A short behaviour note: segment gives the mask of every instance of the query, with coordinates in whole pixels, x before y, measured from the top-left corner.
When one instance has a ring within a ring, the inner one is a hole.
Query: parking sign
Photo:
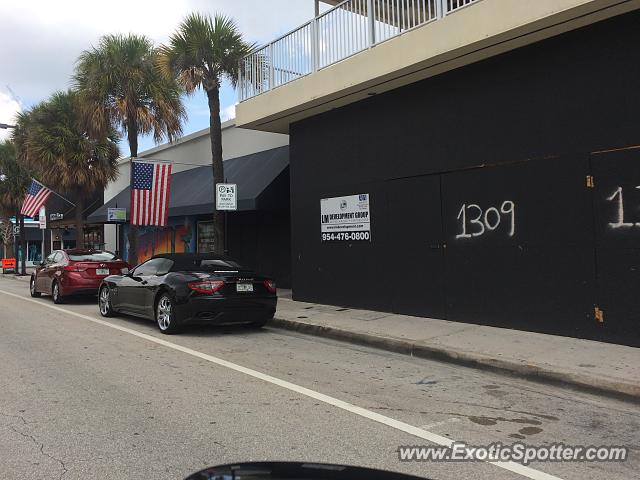
[[[216,210],[232,211],[237,210],[237,184],[232,184],[220,183],[216,185]]]

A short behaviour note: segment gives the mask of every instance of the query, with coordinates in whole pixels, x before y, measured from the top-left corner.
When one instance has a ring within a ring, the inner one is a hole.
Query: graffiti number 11
[[[612,228],[631,227],[635,225],[640,227],[640,223],[632,223],[624,221],[623,187],[618,187],[611,196],[607,197],[606,200],[611,201],[617,201],[616,216],[617,218],[615,222],[609,222],[608,225]],[[640,189],[640,186],[636,186],[635,189]]]

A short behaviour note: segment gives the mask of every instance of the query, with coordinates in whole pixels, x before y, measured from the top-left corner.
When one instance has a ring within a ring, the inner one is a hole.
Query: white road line
[[[338,399],[272,376],[180,345],[125,327],[113,324],[107,321],[85,315],[37,300],[2,290],[0,293],[33,303],[37,305],[70,315],[132,335],[137,337],[204,360],[297,393],[382,424],[441,446],[452,446],[454,440],[394,419]],[[560,478],[514,462],[492,462],[485,462],[534,480],[562,480]]]

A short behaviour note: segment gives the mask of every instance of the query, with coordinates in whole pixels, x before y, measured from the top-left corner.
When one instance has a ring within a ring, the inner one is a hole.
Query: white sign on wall
[[[354,195],[321,199],[321,233],[323,242],[338,242],[371,241],[369,193]]]
[[[107,218],[108,222],[121,223],[126,223],[126,208],[107,208]]]
[[[232,211],[237,210],[237,184],[226,184],[220,183],[216,185],[216,209],[219,210]]]

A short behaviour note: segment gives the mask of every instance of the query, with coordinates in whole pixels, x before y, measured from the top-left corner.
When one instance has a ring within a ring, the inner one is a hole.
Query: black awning
[[[268,191],[270,186],[289,166],[289,147],[285,146],[229,160],[223,162],[226,182],[238,184],[238,210],[243,211],[275,208],[274,201],[283,197]],[[213,175],[211,166],[204,166],[177,173],[171,175],[169,210],[169,217],[175,216],[209,214],[213,213],[214,205],[212,182]],[[130,187],[127,187],[87,217],[89,223],[107,223],[107,208],[126,208],[129,219],[130,195]],[[281,182],[276,182],[282,188]]]

